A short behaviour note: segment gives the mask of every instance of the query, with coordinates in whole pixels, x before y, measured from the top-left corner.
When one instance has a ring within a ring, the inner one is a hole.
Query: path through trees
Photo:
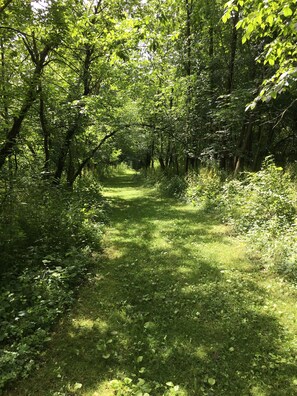
[[[157,197],[153,191],[139,186],[131,175],[118,177],[106,186],[105,194],[111,205],[111,223],[105,238],[105,254],[96,258],[95,274],[81,291],[77,307],[56,329],[40,370],[32,374],[29,379],[4,395],[101,395],[209,395],[296,395],[296,341],[297,328],[294,310],[296,296],[288,286],[248,262],[244,256],[244,245],[228,234],[228,227],[218,224],[213,217],[190,206]]]

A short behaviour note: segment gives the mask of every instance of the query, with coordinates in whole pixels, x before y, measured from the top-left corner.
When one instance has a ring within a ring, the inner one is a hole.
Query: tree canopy
[[[213,161],[230,172],[245,168],[258,169],[263,158],[272,153],[281,162],[296,160],[294,140],[296,135],[295,99],[296,87],[296,1],[230,1],[226,4],[219,0],[167,0],[163,2],[139,0],[121,1],[81,1],[77,0],[25,1],[1,1],[0,16],[1,52],[0,105],[1,109],[0,166],[4,172],[10,162],[25,172],[29,169],[53,179],[57,185],[63,180],[71,186],[87,167],[99,168],[116,159],[130,161],[138,168],[159,165],[164,171],[167,167],[178,173],[199,167],[199,163]]]
[[[297,71],[296,65],[297,53],[296,48],[297,38],[296,25],[297,21],[296,8],[297,2],[294,0],[289,1],[285,0],[275,1],[235,1],[231,0],[226,5],[226,11],[223,17],[223,21],[227,21],[233,13],[240,13],[240,19],[237,23],[236,27],[243,30],[242,43],[252,40],[263,41],[258,59],[262,64],[271,66],[271,70],[267,77],[262,81],[263,88],[250,107],[254,108],[258,100],[268,101],[272,98],[275,99],[277,94],[281,93],[287,89],[296,81]]]

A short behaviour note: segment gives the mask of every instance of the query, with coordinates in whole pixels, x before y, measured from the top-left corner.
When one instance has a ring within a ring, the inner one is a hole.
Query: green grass
[[[156,197],[153,191],[136,184],[131,176],[121,175],[105,186],[105,195],[111,203],[111,223],[105,237],[105,249],[103,257],[98,255],[92,279],[81,290],[77,306],[57,327],[38,370],[5,394],[13,396],[38,395],[59,395],[108,396],[116,394],[110,381],[130,377],[135,384],[141,377],[151,388],[150,395],[175,394],[187,396],[201,395],[252,396],[288,396],[297,394],[297,367],[296,363],[297,337],[296,289],[252,264],[245,257],[245,246],[230,234],[228,227],[220,224],[209,214],[199,211],[191,206]],[[137,395],[136,387],[130,392],[131,385],[124,386],[121,395]],[[170,382],[180,387],[176,393]]]

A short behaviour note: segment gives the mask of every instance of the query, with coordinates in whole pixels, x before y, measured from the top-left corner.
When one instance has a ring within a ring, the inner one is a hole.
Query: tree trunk
[[[191,0],[185,0],[186,8],[186,62],[185,67],[186,75],[188,78],[187,96],[186,100],[187,106],[187,113],[186,118],[187,116],[186,125],[187,135],[186,139],[187,141],[186,146],[187,144],[187,150],[189,150],[189,140],[190,142],[190,147],[192,143],[191,129],[190,124],[190,107],[192,95],[192,88],[190,84],[190,79],[192,72],[192,35],[191,37],[192,31],[192,4]],[[189,169],[190,159],[187,152],[185,162],[185,173],[187,173]]]
[[[229,95],[233,90],[234,84],[235,57],[236,59],[237,44],[238,32],[236,26],[238,22],[239,18],[239,16],[238,12],[234,12],[234,13],[231,20],[232,22],[232,31],[230,47],[230,54],[229,69],[227,85],[227,91]]]
[[[59,185],[61,180],[62,174],[64,170],[66,162],[68,152],[73,138],[78,129],[80,128],[81,114],[78,112],[75,118],[75,120],[73,124],[68,130],[61,148],[57,163],[55,175],[54,173],[54,184]]]
[[[2,168],[5,162],[7,157],[11,154],[13,149],[15,145],[21,129],[22,123],[28,112],[32,106],[36,99],[38,95],[38,88],[40,79],[45,63],[46,58],[50,50],[50,46],[46,45],[44,49],[40,52],[39,58],[37,62],[24,100],[18,115],[14,117],[13,125],[7,133],[6,138],[4,143],[0,149],[0,169]]]
[[[74,163],[73,158],[73,145],[70,145],[68,153],[68,159],[67,178],[67,183],[68,187],[72,189],[74,177],[75,171]]]
[[[208,29],[209,43],[208,49],[209,61],[209,80],[210,94],[212,106],[214,104],[214,100],[215,100],[214,96],[215,86],[214,71],[215,73],[214,62],[214,32],[213,11],[213,0],[208,0],[207,3],[207,12],[209,16],[209,25]]]
[[[100,142],[94,149],[90,151],[89,155],[84,159],[73,174],[71,178],[69,176],[68,182],[68,186],[72,187],[77,177],[81,175],[83,169],[87,166],[89,162],[100,149],[105,142],[107,140],[113,136],[118,132],[116,131],[114,131],[108,134],[109,135],[104,136]]]
[[[45,113],[44,99],[43,94],[42,88],[42,84],[40,84],[39,88],[40,94],[40,98],[39,115],[41,127],[43,135],[44,161],[44,170],[47,176],[49,174],[50,156],[50,133]]]
[[[165,171],[166,168],[164,160],[162,156],[159,156],[158,160],[159,158],[159,163],[162,171]]]
[[[5,122],[5,131],[7,134],[7,126],[9,121],[8,104],[7,90],[6,89],[7,85],[6,68],[5,49],[4,44],[4,39],[5,38],[1,37],[1,75],[2,95],[3,111]]]
[[[192,47],[191,30],[191,25],[192,7],[191,0],[185,0],[186,6],[186,66],[186,76],[190,76],[192,71],[191,58]]]
[[[67,155],[74,136],[80,128],[82,119],[82,114],[78,111],[75,118],[75,122],[73,124],[68,130],[61,148],[54,177],[54,184],[59,185],[61,180],[62,175],[65,168],[66,160]],[[94,51],[94,46],[85,45],[85,53],[84,60],[82,66],[82,72],[81,76],[83,88],[83,95],[87,96],[91,94],[91,81],[90,68],[92,60],[92,56]],[[98,8],[100,3],[98,2]]]
[[[239,154],[236,160],[234,174],[237,175],[239,171],[243,168],[244,164],[244,159],[247,155],[249,151],[249,146],[251,141],[253,129],[253,120],[251,115],[250,114],[246,125],[245,122],[243,126],[242,140]]]

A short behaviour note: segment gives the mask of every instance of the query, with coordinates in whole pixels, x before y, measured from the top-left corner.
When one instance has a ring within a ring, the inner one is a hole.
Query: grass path
[[[244,257],[244,245],[228,234],[228,227],[219,224],[210,216],[190,206],[158,198],[148,189],[138,186],[128,176],[121,176],[106,187],[105,194],[111,204],[111,223],[105,238],[105,253],[96,264],[96,275],[81,291],[77,305],[58,327],[43,358],[45,363],[31,377],[6,394],[12,396],[39,395],[61,396],[74,394],[86,396],[102,396],[115,395],[110,380],[128,377],[133,380],[118,396],[137,395],[136,387],[129,394],[128,389],[138,382],[140,387],[151,386],[150,396],[163,395],[166,390],[168,395],[265,396],[297,395],[297,371],[296,367],[297,333],[296,292],[293,288],[250,264]],[[180,387],[176,392],[170,382]]]

